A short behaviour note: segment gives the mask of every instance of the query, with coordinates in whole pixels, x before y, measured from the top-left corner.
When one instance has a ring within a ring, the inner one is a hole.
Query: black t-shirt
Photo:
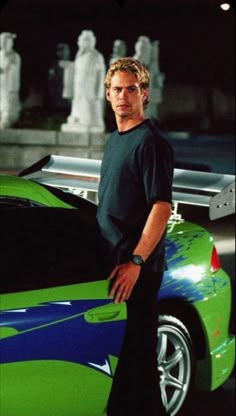
[[[159,200],[171,203],[172,199],[173,155],[171,146],[164,136],[163,132],[156,126],[154,121],[146,118],[142,123],[127,131],[122,132],[114,131],[110,136],[107,143],[102,161],[101,174],[98,196],[99,201],[97,214],[97,218],[104,245],[105,256],[110,259],[113,264],[128,261],[141,235],[143,228],[154,202]],[[164,253],[164,235],[145,263],[145,267],[153,271],[161,271],[165,268]]]

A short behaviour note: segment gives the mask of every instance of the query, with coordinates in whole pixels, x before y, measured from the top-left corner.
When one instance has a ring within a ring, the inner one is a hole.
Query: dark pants
[[[159,383],[159,375],[157,369],[157,356],[156,352],[157,342],[158,310],[157,294],[162,280],[162,273],[148,273],[143,270],[134,288],[131,296],[127,303],[127,325],[125,338],[121,353],[116,370],[108,402],[107,413],[108,416],[163,416],[167,414],[162,404]]]

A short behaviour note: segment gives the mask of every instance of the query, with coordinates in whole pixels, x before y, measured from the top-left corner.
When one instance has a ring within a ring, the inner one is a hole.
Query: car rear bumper
[[[214,390],[223,384],[229,377],[234,367],[235,361],[235,335],[230,335],[228,339],[214,350],[207,358],[198,362],[197,367],[196,386],[198,390],[210,391]],[[208,369],[208,371],[205,370]]]
[[[213,296],[206,298],[202,301],[194,303],[194,306],[197,311],[201,324],[205,338],[205,353],[204,358],[199,360],[197,364],[196,384],[198,389],[210,391],[214,390],[225,382],[232,372],[235,362],[235,335],[229,334],[229,325],[231,313],[232,299],[231,286],[229,277],[221,268],[214,276],[216,290]]]

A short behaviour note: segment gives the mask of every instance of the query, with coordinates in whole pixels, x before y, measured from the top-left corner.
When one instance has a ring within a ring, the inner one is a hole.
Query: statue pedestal
[[[104,127],[96,126],[90,126],[84,125],[77,123],[65,123],[61,125],[61,130],[65,132],[84,133],[104,133],[105,131],[105,125]]]

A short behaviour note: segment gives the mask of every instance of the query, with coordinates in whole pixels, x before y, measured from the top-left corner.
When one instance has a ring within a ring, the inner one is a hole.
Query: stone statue
[[[147,69],[148,71],[150,68],[151,61],[152,47],[152,43],[150,39],[146,36],[139,36],[134,46],[135,51],[134,58],[139,60]]]
[[[125,57],[126,56],[127,48],[126,43],[122,40],[118,39],[113,42],[113,46],[112,53],[109,60],[109,65],[114,61],[119,58]]]
[[[104,81],[106,68],[104,59],[101,53],[95,49],[96,41],[94,33],[89,30],[83,30],[78,38],[78,50],[73,65],[63,62],[65,73],[65,82],[62,96],[67,97],[71,96],[72,102],[71,114],[68,118],[66,123],[62,125],[62,131],[89,132],[104,132],[105,128],[104,115]]]
[[[8,128],[12,126],[18,120],[20,113],[21,109],[21,105],[19,96],[20,86],[20,81],[21,59],[19,54],[13,50],[13,46],[16,35],[12,33],[6,32],[0,33],[0,128]]]
[[[70,100],[63,97],[63,92],[64,78],[65,74],[64,67],[66,66],[66,62],[70,62],[70,49],[68,44],[64,43],[58,43],[56,46],[56,57],[52,62],[48,71],[48,106],[52,109],[65,110],[69,111],[70,107]],[[65,62],[62,66],[61,61]]]
[[[159,41],[155,40],[157,41],[153,41],[152,46],[151,59],[149,69],[150,75],[149,98],[149,103],[147,108],[145,112],[147,116],[156,118],[158,115],[158,107],[161,103],[163,99],[163,88],[164,84],[165,76],[164,74],[160,72],[159,57]]]
[[[165,76],[164,74],[160,72],[159,59],[159,41],[152,41],[146,36],[139,36],[135,45],[135,52],[134,57],[140,61],[148,70],[150,74],[149,97],[149,103],[145,111],[145,116],[157,118],[158,116],[158,107],[162,100],[162,94]]]

